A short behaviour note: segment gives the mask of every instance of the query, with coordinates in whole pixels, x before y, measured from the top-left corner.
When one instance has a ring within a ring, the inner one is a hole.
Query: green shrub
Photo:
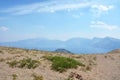
[[[53,70],[61,72],[66,71],[66,69],[73,68],[77,68],[78,64],[80,66],[85,66],[85,65],[71,58],[62,57],[58,56],[54,56],[54,57],[49,56],[45,58],[49,59],[48,60],[52,61],[52,68]]]

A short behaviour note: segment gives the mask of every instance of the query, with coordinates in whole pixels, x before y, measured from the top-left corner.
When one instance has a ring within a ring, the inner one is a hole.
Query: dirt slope
[[[83,80],[120,80],[120,51],[117,51],[118,54],[114,54],[116,52],[111,52],[112,54],[99,54],[79,55],[68,54],[60,53],[44,52],[46,51],[31,50],[15,48],[4,47],[0,47],[0,80],[35,80],[33,76],[33,74],[44,77],[43,78],[43,80],[66,80],[70,74],[72,72],[73,72],[82,76]],[[65,72],[61,73],[57,72],[53,70],[51,70],[51,62],[43,58],[43,56],[56,56],[54,55],[68,57],[76,59],[76,60],[81,62],[85,64],[87,66],[83,67],[80,67],[80,66],[76,69],[70,69]],[[40,62],[40,64],[37,68],[33,69],[21,68],[15,67],[13,68],[8,65],[8,62],[15,60],[20,60],[24,58],[31,58]],[[73,80],[77,80],[76,78]]]

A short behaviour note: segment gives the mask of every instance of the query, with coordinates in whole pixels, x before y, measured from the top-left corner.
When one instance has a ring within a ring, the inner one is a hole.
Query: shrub
[[[51,57],[53,56],[48,56],[50,57],[45,57],[49,60],[52,61],[52,66],[51,66],[53,70],[61,72],[66,71],[66,69],[73,68],[77,68],[78,64],[80,66],[85,66],[85,65],[71,58],[69,58],[57,56]]]

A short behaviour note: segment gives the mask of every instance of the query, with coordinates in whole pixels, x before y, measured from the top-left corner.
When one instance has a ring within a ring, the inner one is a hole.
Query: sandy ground
[[[44,79],[42,80],[66,80],[70,74],[72,72],[76,73],[82,76],[83,78],[83,80],[120,80],[120,50],[116,50],[109,53],[103,54],[88,54],[82,55],[84,54],[77,55],[71,54],[59,53],[55,53],[42,51],[34,50],[30,50],[15,48],[4,47],[0,47],[0,80],[34,80],[32,74],[37,74],[35,75],[43,76]],[[85,67],[80,67],[80,66],[76,69],[70,69],[65,72],[61,73],[51,70],[51,62],[47,60],[44,59],[43,56],[47,56],[49,55],[53,56],[55,55],[69,57],[76,59],[76,60],[81,62],[85,64],[85,65],[89,67],[88,69]],[[35,69],[19,68],[17,67],[13,68],[8,65],[7,62],[14,60],[20,60],[27,57],[32,58],[32,59],[40,61],[40,65],[36,68]],[[14,79],[13,75],[17,75],[16,79]],[[73,79],[76,80],[78,79]]]

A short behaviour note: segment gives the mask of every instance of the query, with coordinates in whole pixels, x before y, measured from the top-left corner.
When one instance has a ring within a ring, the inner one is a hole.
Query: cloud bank
[[[91,10],[95,15],[99,15],[100,17],[101,13],[102,13],[106,12],[114,8],[114,6],[112,5],[104,5],[96,3],[98,1],[90,0],[92,1],[84,0],[50,0],[48,1],[36,3],[33,3],[24,5],[16,6],[9,8],[5,10],[0,11],[4,13],[9,13],[13,15],[21,15],[35,13],[42,13],[44,12],[51,13],[59,11],[63,11],[64,10],[69,12],[75,10],[84,9],[82,8],[87,8]]]

